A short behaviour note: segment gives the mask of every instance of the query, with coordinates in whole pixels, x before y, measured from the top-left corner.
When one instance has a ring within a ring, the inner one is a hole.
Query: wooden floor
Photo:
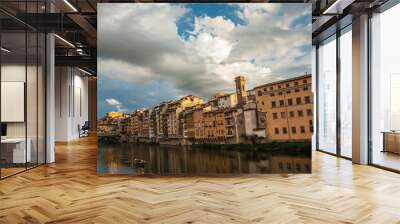
[[[17,173],[22,172],[26,170],[25,167],[21,168],[17,167],[19,168],[10,167],[12,168],[7,167],[7,168],[2,167],[1,169],[1,173],[2,177],[5,177],[10,176]]]
[[[313,175],[269,175],[261,177],[215,178],[137,178],[126,176],[117,176],[99,177],[96,173],[96,145],[95,138],[67,144],[57,145],[57,163],[37,168],[0,181],[0,223],[154,223],[374,223],[400,223],[400,175],[368,166],[353,165],[348,161],[318,152],[313,154]]]
[[[373,160],[374,164],[380,165],[386,167],[397,170],[400,170],[400,155],[395,153],[387,152],[375,151],[373,155]]]

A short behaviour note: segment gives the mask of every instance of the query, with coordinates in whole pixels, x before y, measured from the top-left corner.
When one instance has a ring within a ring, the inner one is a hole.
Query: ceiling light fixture
[[[79,70],[84,73],[90,76],[91,76],[93,75],[89,72],[85,70],[78,67],[78,71]]]
[[[84,55],[84,53],[83,49],[79,48],[77,48],[76,51],[78,55]]]
[[[75,45],[65,39],[60,36],[56,34],[53,35],[65,43],[73,48],[75,48]]]
[[[68,5],[74,12],[78,12],[78,11],[68,0],[64,0],[64,3]]]
[[[7,53],[10,53],[12,51],[6,48],[2,47],[1,46],[1,51],[3,51]]]
[[[324,11],[322,14],[332,14],[331,11],[333,9],[337,7],[337,5],[340,1],[341,0],[337,0],[325,10]]]
[[[325,15],[338,15],[343,13],[343,10],[353,3],[356,0],[337,0],[327,8],[322,14]]]

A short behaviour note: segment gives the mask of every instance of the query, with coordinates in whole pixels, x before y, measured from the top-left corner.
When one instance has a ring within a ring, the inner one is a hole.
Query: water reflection
[[[191,148],[187,147],[165,146],[134,143],[111,144],[107,143],[99,143],[98,152],[98,165],[97,169],[100,174],[127,174],[138,175],[142,174],[165,175],[202,175],[225,174],[247,174],[252,173],[256,174],[271,173],[309,173],[311,169],[311,159],[306,156],[274,155],[267,152],[241,151]]]

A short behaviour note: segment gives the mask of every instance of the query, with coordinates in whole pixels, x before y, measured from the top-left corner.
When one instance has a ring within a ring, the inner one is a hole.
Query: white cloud
[[[307,44],[311,45],[311,26],[291,28],[291,25],[296,18],[310,13],[309,7],[302,4],[240,4],[236,14],[245,21],[246,25],[236,25],[230,20],[221,16],[212,18],[208,16],[195,17],[194,29],[186,40],[179,36],[176,22],[189,11],[180,4],[113,4],[99,4],[99,20],[98,24],[99,36],[98,64],[100,76],[104,76],[135,84],[139,84],[154,80],[161,80],[170,82],[173,87],[174,94],[193,94],[201,96],[209,96],[216,92],[225,91],[234,91],[234,77],[243,73],[247,78],[249,87],[302,74],[311,70],[310,56],[301,51],[301,47]]]
[[[112,106],[116,106],[121,104],[119,101],[113,98],[108,98],[105,100],[108,105]]]
[[[209,33],[210,35],[214,35],[222,37],[226,34],[233,30],[235,27],[235,25],[231,20],[225,19],[221,16],[213,17],[203,16],[201,17],[197,17],[195,18],[194,29],[193,33]]]
[[[212,63],[220,63],[228,57],[232,48],[232,44],[226,40],[218,36],[214,37],[209,33],[203,32],[198,33],[197,37],[190,37],[188,41],[187,46],[194,49],[200,57],[203,57],[207,62]]]
[[[125,112],[128,110],[122,107],[122,103],[116,99],[112,98],[108,98],[104,100],[106,101],[106,103],[110,106],[115,106],[116,110],[119,112]]]

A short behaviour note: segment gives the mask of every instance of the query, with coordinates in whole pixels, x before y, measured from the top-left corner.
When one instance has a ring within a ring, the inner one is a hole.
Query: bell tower
[[[237,101],[239,106],[246,104],[247,98],[246,84],[246,80],[244,76],[237,76],[235,79],[236,89]]]

